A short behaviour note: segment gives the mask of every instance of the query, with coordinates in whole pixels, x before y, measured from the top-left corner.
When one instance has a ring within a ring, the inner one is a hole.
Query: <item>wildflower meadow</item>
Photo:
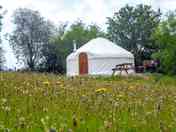
[[[140,77],[96,77],[92,76],[82,77],[69,77],[50,74],[24,73],[0,73],[0,132],[76,132],[161,132],[176,132],[176,78],[159,75],[148,75]]]

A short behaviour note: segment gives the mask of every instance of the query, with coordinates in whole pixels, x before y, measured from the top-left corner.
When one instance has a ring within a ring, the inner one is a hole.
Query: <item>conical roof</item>
[[[117,57],[122,58],[120,57],[125,58],[123,57],[128,58],[134,58],[133,54],[119,46],[108,40],[104,38],[98,37],[100,38],[93,39],[84,45],[82,46],[73,53],[69,55],[67,59],[72,58],[82,52],[85,52],[94,56],[95,57]]]

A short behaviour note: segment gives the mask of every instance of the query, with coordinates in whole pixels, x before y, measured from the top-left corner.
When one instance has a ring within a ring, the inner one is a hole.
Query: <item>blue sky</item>
[[[35,10],[39,10],[42,15],[43,16],[52,21],[56,24],[67,21],[69,22],[73,22],[78,19],[82,19],[85,22],[89,24],[90,23],[96,23],[101,26],[105,28],[106,18],[112,16],[114,12],[119,10],[122,7],[127,4],[132,5],[140,4],[141,3],[145,4],[150,5],[155,9],[160,8],[163,12],[167,12],[169,10],[174,10],[176,6],[176,0],[0,0],[0,5],[2,5],[4,9],[8,11],[6,15],[4,17],[3,24],[2,38],[3,38],[3,34],[8,33],[10,33],[13,29],[13,25],[11,22],[11,17],[13,12],[16,8],[23,7],[29,8]],[[6,65],[11,68],[15,67],[16,65],[16,60],[8,44],[8,42],[3,39],[3,43],[3,47],[6,53],[5,55],[6,59]]]

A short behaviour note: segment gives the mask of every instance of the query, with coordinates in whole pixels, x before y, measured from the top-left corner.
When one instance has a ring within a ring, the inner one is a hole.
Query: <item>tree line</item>
[[[79,48],[81,46],[90,40],[97,37],[103,37],[108,39],[114,42],[124,48],[133,53],[135,57],[135,65],[142,65],[143,60],[150,59],[156,59],[160,61],[159,71],[166,74],[176,74],[176,62],[175,58],[176,52],[176,11],[171,11],[166,14],[162,14],[160,10],[153,10],[151,6],[141,4],[136,6],[131,6],[127,5],[123,7],[117,12],[114,13],[113,17],[107,17],[107,30],[103,31],[97,24],[93,24],[87,25],[83,21],[79,20],[71,24],[69,23],[62,23],[57,26],[50,21],[45,18],[37,11],[25,8],[20,8],[15,10],[13,16],[13,23],[15,26],[13,32],[7,33],[6,38],[9,42],[18,61],[23,63],[27,68],[33,71],[64,73],[66,72],[66,57],[72,52],[73,48],[73,42],[74,40]],[[0,46],[0,65],[1,67],[4,61],[2,48]],[[0,5],[0,31],[1,31],[3,15],[1,14],[2,8]]]
[[[4,55],[4,52],[1,45],[2,41],[1,42],[1,37],[2,23],[3,15],[2,11],[2,7],[0,4],[0,70],[2,70],[3,65],[5,61],[4,58],[3,53]]]

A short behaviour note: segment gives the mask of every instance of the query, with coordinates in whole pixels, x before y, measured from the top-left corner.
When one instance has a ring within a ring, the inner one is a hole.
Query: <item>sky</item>
[[[151,5],[154,10],[158,9],[159,8],[163,11],[161,12],[166,12],[169,10],[175,10],[176,8],[176,0],[0,0],[0,5],[4,6],[3,7],[3,10],[7,10],[7,12],[4,17],[3,21],[3,25],[1,37],[3,41],[3,48],[5,52],[6,62],[6,66],[9,68],[20,67],[19,63],[17,66],[17,61],[14,56],[12,50],[9,45],[8,43],[9,42],[4,39],[4,34],[9,33],[13,31],[12,16],[15,9],[22,7],[29,8],[34,10],[38,10],[41,14],[41,15],[57,24],[61,22],[66,22],[66,21],[71,23],[79,19],[84,20],[82,21],[88,24],[93,23],[97,23],[100,27],[105,28],[106,26],[105,24],[107,20],[106,18],[109,17],[113,16],[114,12],[118,11],[119,9],[127,4],[135,6],[135,5],[140,4],[144,4]]]

